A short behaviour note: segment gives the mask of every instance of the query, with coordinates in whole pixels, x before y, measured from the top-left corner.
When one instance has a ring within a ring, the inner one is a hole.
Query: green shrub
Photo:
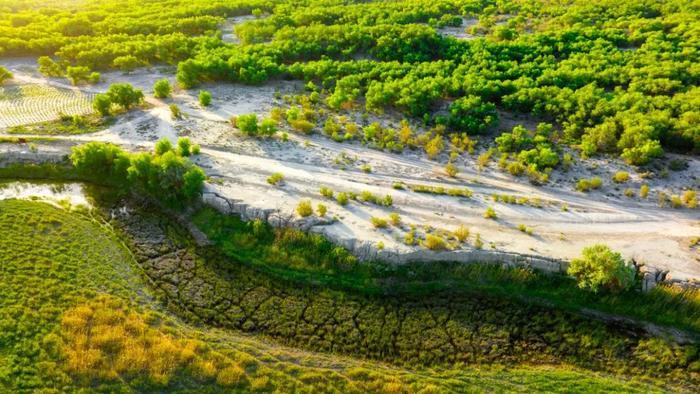
[[[313,213],[313,209],[310,201],[308,200],[303,200],[301,201],[300,201],[296,208],[296,212],[302,217],[307,217],[312,215]]]
[[[174,119],[178,119],[182,116],[180,108],[175,104],[173,103],[174,104],[170,104],[169,107],[171,113],[171,117]]]
[[[249,136],[253,136],[257,135],[258,131],[258,123],[257,114],[253,113],[248,113],[250,114],[246,114],[238,116],[235,122],[236,126],[245,134]]]
[[[648,195],[649,191],[649,186],[646,184],[642,184],[640,187],[639,194],[640,198],[646,199]]]
[[[445,170],[446,174],[451,177],[456,177],[458,173],[458,171],[457,167],[451,162],[446,165]]]
[[[135,105],[142,104],[144,97],[142,91],[134,88],[130,84],[122,83],[117,83],[110,86],[105,94],[97,94],[93,100],[93,108],[103,116],[109,115],[113,105],[117,105],[125,110],[128,110]]]
[[[441,237],[431,234],[426,234],[425,240],[423,242],[423,246],[431,250],[445,250],[447,247],[445,240]]]
[[[200,105],[205,106],[205,107],[210,105],[212,100],[212,96],[211,93],[205,90],[201,90],[199,93],[198,97]]]
[[[347,193],[343,192],[341,192],[336,195],[336,200],[339,205],[343,206],[347,205],[349,201],[349,197]]]
[[[674,208],[680,208],[683,204],[681,197],[677,195],[672,195],[671,198],[671,206]]]
[[[283,174],[282,174],[278,172],[272,174],[267,178],[267,182],[272,185],[277,185],[282,182],[284,178]]]
[[[165,98],[170,96],[172,92],[172,87],[167,79],[162,79],[155,82],[153,86],[154,96],[157,98]]]
[[[188,137],[183,137],[178,139],[177,143],[178,149],[178,153],[180,156],[187,157],[191,155],[191,148],[192,144]]]
[[[698,203],[697,198],[697,192],[693,190],[688,190],[684,191],[681,197],[682,202],[687,206],[687,207],[692,209],[697,208]]]
[[[259,134],[263,136],[269,137],[274,135],[277,131],[277,123],[272,119],[267,118],[262,120],[259,127]]]
[[[497,217],[495,210],[491,207],[488,207],[484,213],[484,218],[491,219],[496,219]]]
[[[106,116],[110,115],[111,111],[112,102],[107,94],[97,94],[93,99],[93,104],[92,102],[93,109],[101,115]]]
[[[612,180],[616,183],[624,183],[628,181],[630,176],[628,172],[622,171],[618,171],[620,172],[617,172],[613,175]]]
[[[401,218],[399,214],[395,212],[391,212],[393,213],[390,213],[389,218],[392,224],[392,225],[397,226],[401,224]]]
[[[9,80],[13,78],[13,74],[6,68],[2,66],[0,66],[0,86],[4,84],[7,80]]]
[[[157,143],[155,153],[147,153],[130,154],[111,144],[92,142],[73,148],[70,158],[75,170],[87,178],[97,182],[127,186],[131,191],[148,196],[159,202],[175,208],[181,208],[200,195],[206,176],[202,170],[187,159],[172,150],[172,146],[166,140],[162,140]]]
[[[453,231],[453,234],[456,239],[460,242],[465,242],[469,237],[470,233],[469,229],[465,226],[461,224],[458,228]]]
[[[388,224],[387,220],[386,219],[372,216],[370,219],[370,221],[375,228],[386,228]]]
[[[317,212],[319,217],[325,217],[325,216],[327,212],[327,207],[323,204],[319,203],[317,206]]]
[[[333,198],[334,193],[333,190],[325,186],[321,186],[319,191],[322,196],[328,198]]]
[[[598,292],[602,290],[613,292],[620,292],[628,289],[633,286],[635,278],[635,271],[633,267],[625,262],[620,254],[601,244],[597,244],[583,249],[582,257],[572,260],[568,269],[568,274],[575,277],[580,288],[588,289],[594,292]]]

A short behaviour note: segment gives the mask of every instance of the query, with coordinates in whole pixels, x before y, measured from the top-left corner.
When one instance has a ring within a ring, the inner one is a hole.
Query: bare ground
[[[302,136],[291,133],[287,143],[277,139],[259,140],[244,137],[226,121],[230,116],[251,112],[266,116],[275,102],[275,92],[288,93],[301,90],[301,83],[280,81],[259,87],[228,84],[203,86],[214,96],[213,105],[204,109],[196,102],[197,91],[176,91],[172,99],[158,100],[150,95],[153,81],[166,77],[173,80],[171,70],[139,70],[131,74],[107,73],[102,84],[81,89],[87,92],[101,91],[115,81],[129,82],[143,89],[151,108],[129,113],[108,129],[94,134],[59,138],[76,142],[95,140],[113,142],[131,148],[150,148],[157,139],[164,137],[174,140],[180,136],[188,136],[203,148],[197,161],[217,183],[217,189],[227,196],[261,208],[275,208],[290,214],[302,198],[327,204],[330,216],[339,219],[324,230],[339,238],[383,243],[386,249],[406,252],[418,247],[404,245],[403,238],[412,223],[417,225],[419,235],[428,227],[450,230],[465,224],[471,231],[471,240],[461,248],[472,248],[476,232],[480,234],[486,248],[567,259],[578,256],[583,247],[596,243],[604,243],[639,262],[668,270],[675,279],[700,278],[700,249],[689,247],[689,240],[700,235],[700,214],[699,210],[660,208],[656,202],[656,193],[678,194],[685,188],[697,188],[700,163],[696,158],[678,157],[688,162],[688,169],[667,176],[643,179],[631,168],[613,158],[577,161],[569,172],[556,171],[547,186],[536,186],[498,171],[495,164],[479,172],[475,164],[476,154],[461,158],[457,163],[461,172],[456,179],[446,177],[442,169],[444,162],[427,160],[422,153],[409,151],[399,154],[371,150],[357,143],[336,143],[320,135]],[[344,207],[319,195],[321,185],[337,191],[368,191],[380,196],[393,195],[393,207],[380,207],[369,203],[353,202]],[[397,181],[413,184],[468,188],[474,191],[472,199],[414,193],[408,190],[394,190],[392,184]],[[603,189],[586,194],[574,191],[576,179],[598,175],[605,181]],[[540,199],[543,207],[492,202],[493,193]],[[403,225],[376,230],[369,221],[370,216],[386,217],[391,212],[400,213]],[[651,187],[650,198],[624,197],[623,190],[628,187],[638,189],[642,181]],[[20,81],[31,77],[33,83],[42,78],[25,65],[13,67]],[[630,170],[631,180],[623,185],[614,184],[609,177],[618,170]],[[284,174],[284,184],[272,187],[265,180],[273,171]],[[167,105],[175,102],[185,114],[184,119],[172,120]],[[498,216],[495,221],[482,216],[487,207],[493,207]],[[532,236],[517,229],[521,223],[532,229]],[[359,167],[366,164],[372,167],[371,173],[363,172]],[[43,81],[49,85],[62,84],[59,80]],[[0,151],[27,148],[15,145]]]

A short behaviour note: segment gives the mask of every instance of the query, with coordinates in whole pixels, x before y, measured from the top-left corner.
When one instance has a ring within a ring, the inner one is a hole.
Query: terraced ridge
[[[16,126],[35,123],[57,119],[61,114],[72,115],[84,115],[92,112],[93,93],[78,89],[72,89],[36,84],[21,84],[0,87],[0,128]]]
[[[119,217],[116,222],[131,238],[132,246],[140,265],[171,308],[183,316],[212,325],[266,335],[284,344],[319,351],[357,356],[406,365],[452,365],[456,363],[509,363],[548,364],[571,363],[594,369],[633,375],[655,374],[688,385],[698,385],[697,370],[700,364],[694,355],[684,358],[666,357],[662,354],[697,354],[694,345],[683,346],[648,337],[632,326],[613,326],[558,310],[474,294],[437,294],[427,297],[391,294],[375,297],[287,283],[224,257],[213,247],[195,248],[183,233],[174,238],[165,234],[178,234],[167,220],[147,215],[137,217]]]

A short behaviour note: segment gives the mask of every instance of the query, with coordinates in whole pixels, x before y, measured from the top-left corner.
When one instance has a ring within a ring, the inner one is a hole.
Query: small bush
[[[630,188],[626,188],[624,191],[624,195],[629,198],[633,198],[635,196],[635,192],[634,190]]]
[[[465,226],[461,224],[458,228],[453,231],[453,234],[456,239],[460,242],[465,242],[469,237],[470,233],[469,229]]]
[[[320,194],[324,197],[329,198],[333,198],[334,193],[333,190],[325,186],[322,186],[320,189]]]
[[[194,144],[193,146],[192,144],[191,151],[192,155],[199,155],[201,151],[201,148],[199,144]]]
[[[171,85],[167,79],[162,79],[155,82],[153,86],[154,96],[157,98],[165,98],[170,96],[172,91]]]
[[[579,288],[588,289],[594,292],[598,292],[602,290],[613,292],[620,292],[628,289],[634,284],[635,276],[635,269],[625,262],[620,254],[611,250],[610,248],[602,244],[598,244],[583,249],[582,257],[577,259],[572,260],[568,270],[568,274],[574,276],[577,280]]]
[[[383,218],[375,217],[374,216],[370,218],[370,221],[375,228],[386,228],[388,224],[387,220]]]
[[[158,140],[155,145],[155,151],[156,155],[162,155],[166,153],[167,152],[172,151],[173,148],[171,142],[167,138],[163,138],[159,140]]]
[[[590,191],[591,188],[590,181],[586,179],[579,179],[581,180],[577,181],[576,186],[575,185],[576,190],[582,192],[586,192]]]
[[[258,123],[257,114],[253,113],[241,115],[236,119],[236,126],[245,134],[249,136],[253,136],[257,135],[258,131]]]
[[[649,193],[649,186],[646,184],[642,184],[640,187],[639,194],[640,198],[642,198],[646,199]]]
[[[479,233],[477,233],[475,237],[474,246],[477,249],[481,249],[483,246],[483,242]]]
[[[681,199],[682,201],[687,207],[692,209],[697,208],[698,203],[697,200],[697,192],[693,190],[687,190],[682,194]]]
[[[296,208],[296,212],[302,217],[307,217],[312,215],[313,213],[313,209],[310,201],[308,200],[303,200],[301,201],[300,201]]]
[[[458,175],[458,170],[456,166],[452,163],[451,162],[447,164],[445,168],[445,173],[446,171],[447,175],[454,178],[455,177]]]
[[[488,219],[496,219],[497,217],[495,210],[492,207],[488,207],[484,213],[484,217]]]
[[[602,179],[599,177],[594,177],[590,179],[582,179],[577,182],[576,186],[576,190],[583,192],[587,192],[591,190],[595,190],[602,187]]]
[[[272,185],[277,185],[282,182],[284,178],[283,174],[277,172],[272,174],[267,178],[267,182]]]
[[[272,119],[267,118],[269,119],[265,119],[260,123],[259,130],[259,134],[263,136],[269,137],[274,135],[277,131],[277,123]]]
[[[423,246],[431,250],[442,250],[446,249],[446,243],[444,239],[438,236],[430,234],[427,234],[423,243]]]
[[[290,122],[289,122],[293,129],[300,131],[306,134],[310,134],[313,129],[315,126],[314,124],[304,119],[297,119],[299,120],[294,120]]]
[[[203,90],[199,92],[199,94],[198,98],[200,104],[205,107],[210,105],[212,100],[212,96],[211,93],[205,90]]]
[[[401,224],[401,218],[399,214],[395,212],[391,212],[389,216],[392,225],[397,226]]]
[[[372,167],[370,165],[366,164],[360,167],[361,170],[366,173],[371,173],[372,171]]]
[[[188,137],[183,137],[178,139],[177,144],[178,148],[178,152],[180,156],[187,157],[191,155],[191,148],[192,144]]]
[[[326,217],[325,216],[327,212],[327,207],[323,204],[319,203],[317,206],[317,210],[318,216],[322,217]]]
[[[616,183],[624,183],[628,181],[630,176],[628,172],[622,171],[618,171],[620,172],[617,172],[613,175],[612,180]]]
[[[171,117],[174,119],[178,119],[182,116],[180,108],[175,104],[170,104],[169,107],[171,113]]]
[[[672,197],[671,195],[671,206],[674,208],[679,208],[683,205],[681,197],[677,195],[673,195]]]
[[[403,190],[404,188],[404,184],[402,182],[396,181],[392,183],[392,188],[396,190]]]
[[[336,200],[339,205],[344,206],[348,204],[349,200],[348,194],[344,192],[341,192],[336,195]]]

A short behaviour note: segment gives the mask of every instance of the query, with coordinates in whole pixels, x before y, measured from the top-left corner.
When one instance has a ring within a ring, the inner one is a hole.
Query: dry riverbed
[[[289,140],[245,138],[227,122],[231,116],[255,112],[261,117],[268,115],[271,108],[281,103],[275,97],[302,91],[302,83],[281,81],[257,87],[229,84],[201,86],[212,93],[215,101],[205,109],[197,103],[198,90],[176,91],[172,99],[160,100],[151,97],[151,86],[156,79],[167,78],[173,82],[172,69],[152,69],[125,74],[114,72],[105,74],[102,84],[79,88],[79,93],[86,95],[105,90],[112,82],[127,82],[143,89],[147,96],[148,108],[120,116],[116,124],[94,134],[58,137],[56,142],[37,143],[38,152],[70,148],[70,144],[93,140],[117,143],[130,149],[149,148],[160,138],[176,139],[184,135],[202,145],[202,153],[196,160],[211,177],[213,189],[228,198],[262,209],[276,209],[285,214],[292,214],[299,201],[306,199],[328,206],[327,218],[336,220],[324,226],[322,231],[343,242],[362,242],[369,247],[407,253],[423,247],[405,245],[404,238],[414,225],[418,236],[428,232],[452,231],[461,225],[468,227],[471,234],[468,242],[455,247],[466,251],[474,249],[476,233],[481,237],[484,249],[568,259],[578,256],[583,247],[602,242],[639,262],[669,270],[671,277],[679,279],[700,278],[700,248],[690,246],[690,239],[700,236],[700,213],[697,209],[658,207],[657,193],[680,194],[684,188],[698,188],[699,162],[696,158],[672,156],[687,163],[687,169],[669,172],[667,177],[644,178],[633,169],[612,158],[577,161],[568,172],[555,171],[546,186],[534,186],[524,178],[514,178],[498,170],[495,162],[479,172],[475,157],[487,147],[482,146],[472,155],[465,155],[457,161],[460,172],[456,179],[444,175],[445,157],[431,162],[420,152],[407,151],[401,154],[373,150],[356,143],[336,143],[319,134],[309,136],[289,133]],[[393,206],[387,207],[355,200],[344,206],[321,196],[318,190],[323,186],[342,192],[370,192],[379,197],[392,196]],[[27,61],[18,60],[10,62],[0,61],[16,74],[16,84],[42,84],[58,89],[74,89],[62,81],[42,78]],[[409,185],[425,185],[472,190],[473,196],[469,198],[412,192]],[[599,190],[584,194],[574,190],[575,181],[594,176],[602,177],[605,185]],[[371,216],[386,218],[393,212],[400,214],[401,223],[377,230],[370,221]],[[628,188],[637,190],[643,182],[652,188],[648,198],[626,197],[623,191]],[[29,155],[27,144],[0,144],[0,155],[18,154],[23,150]],[[493,193],[529,199],[528,204],[512,204],[492,201]],[[630,171],[631,179],[620,186],[611,181],[611,175],[620,170]],[[267,177],[276,172],[284,174],[284,181],[275,187],[266,182]],[[175,102],[184,114],[182,119],[172,120],[168,106]],[[401,119],[386,115],[370,119],[392,124]],[[518,123],[519,118],[502,113],[502,124]],[[490,206],[496,211],[496,219],[485,219],[484,212]],[[405,184],[403,191],[393,188],[396,181]],[[532,233],[521,231],[519,225],[525,225]]]

